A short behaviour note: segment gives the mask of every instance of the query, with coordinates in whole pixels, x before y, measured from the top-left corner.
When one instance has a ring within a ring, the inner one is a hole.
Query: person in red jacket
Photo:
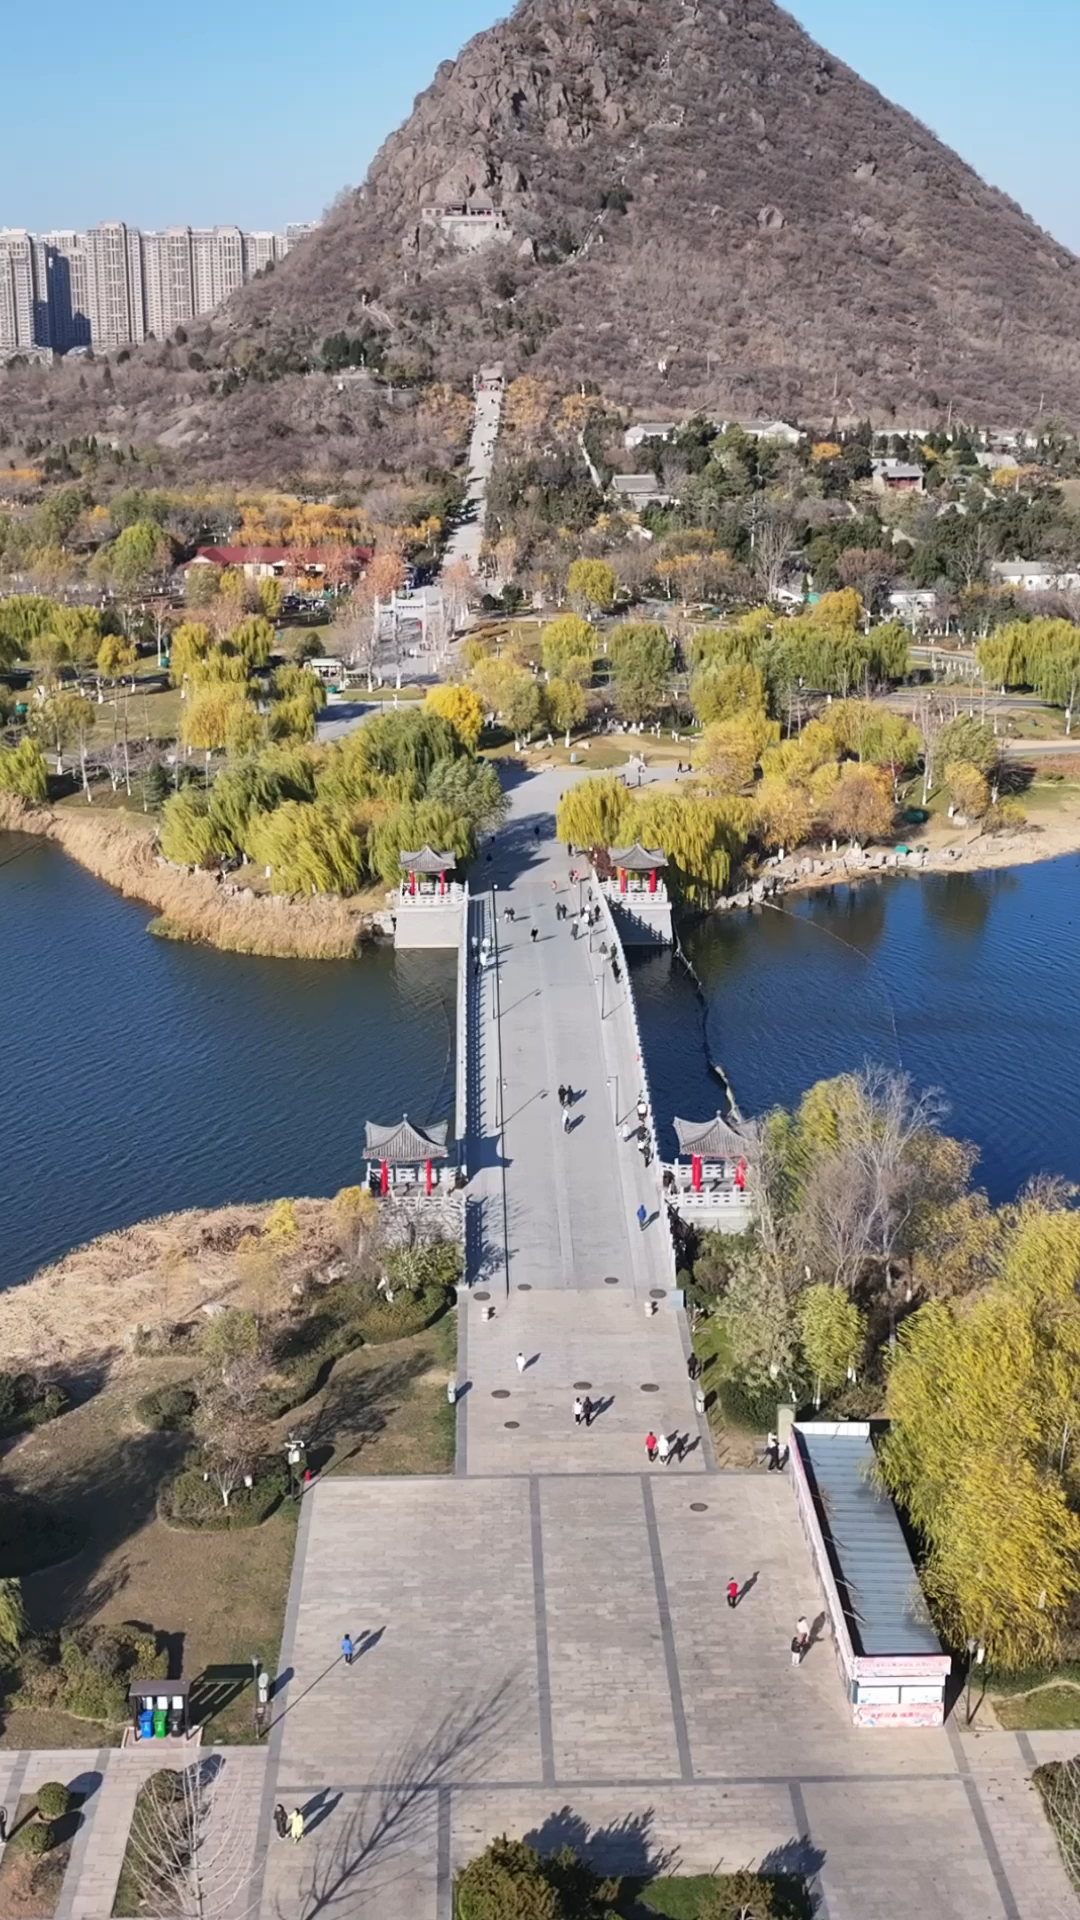
[[[646,1437],[645,1442],[649,1462],[651,1463],[655,1461],[657,1454],[657,1440],[655,1434],[650,1430]]]
[[[728,1607],[733,1609],[738,1605],[739,1591],[739,1586],[736,1578],[731,1578],[727,1584],[726,1594]]]

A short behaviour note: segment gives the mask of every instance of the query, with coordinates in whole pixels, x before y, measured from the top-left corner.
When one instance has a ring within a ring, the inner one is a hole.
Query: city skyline
[[[258,12],[243,0],[225,15],[197,2],[187,21],[192,43],[213,49],[213,59],[162,63],[163,40],[127,0],[107,0],[91,15],[70,0],[58,0],[49,99],[49,142],[40,146],[41,106],[32,88],[5,104],[12,152],[33,153],[4,217],[39,230],[90,224],[115,212],[146,228],[188,219],[210,226],[223,207],[246,228],[264,227],[266,206],[277,207],[277,224],[317,217],[347,185],[360,183],[380,142],[401,122],[442,59],[455,57],[469,38],[509,10],[497,0],[404,0],[388,14],[361,13],[343,0],[325,0],[318,36],[297,36],[291,14]],[[1010,0],[909,0],[902,14],[858,0],[793,0],[790,10],[818,41],[931,128],[982,174],[1074,250],[1080,249],[1080,209],[1072,184],[1080,167],[1080,136],[1070,91],[1080,49],[1080,11],[1071,0],[1030,0],[1021,33]],[[6,44],[12,71],[30,70],[37,55],[37,22],[24,9],[13,17]],[[335,71],[358,67],[364,78],[343,109],[326,76],[326,44],[334,45]],[[300,106],[295,138],[266,139],[268,114],[276,103]],[[121,93],[126,105],[104,141],[97,121],[101,98]],[[191,141],[192,125],[214,128],[212,141]]]
[[[120,221],[104,221],[82,231],[71,228],[37,232],[24,228],[0,228],[0,356],[29,352],[67,352],[84,348],[108,350],[132,347],[150,336],[163,340],[191,322],[208,315],[257,274],[280,261],[311,228],[311,223],[292,223],[283,230],[245,230],[234,223],[205,228],[184,224],[145,230]]]

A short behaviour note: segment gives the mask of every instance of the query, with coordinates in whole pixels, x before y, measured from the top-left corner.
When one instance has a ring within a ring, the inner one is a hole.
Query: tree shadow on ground
[[[567,1846],[602,1877],[622,1877],[642,1886],[659,1875],[673,1872],[677,1863],[677,1855],[656,1847],[649,1836],[655,1816],[653,1807],[626,1816],[621,1820],[594,1829],[585,1818],[566,1805],[524,1836],[525,1842],[544,1858]]]
[[[426,1352],[414,1352],[372,1368],[337,1366],[316,1410],[311,1414],[300,1408],[289,1418],[306,1428],[309,1456],[320,1471],[340,1467],[381,1435],[402,1400],[408,1397],[417,1379],[431,1369],[431,1356]]]
[[[164,1479],[181,1461],[189,1443],[185,1436],[166,1433],[146,1433],[127,1437],[90,1458],[60,1466],[42,1498],[44,1507],[58,1518],[73,1522],[84,1544],[68,1563],[27,1576],[22,1584],[29,1622],[33,1629],[78,1624],[92,1617],[105,1602],[123,1590],[127,1578],[123,1561],[102,1576],[103,1565],[155,1516],[158,1491]]]
[[[353,1913],[361,1906],[378,1913],[380,1893],[392,1878],[406,1878],[411,1872],[410,1854],[419,1847],[432,1847],[438,1818],[439,1789],[452,1781],[456,1784],[482,1773],[497,1739],[504,1741],[528,1711],[527,1690],[510,1674],[478,1700],[462,1699],[448,1709],[431,1734],[416,1733],[395,1753],[381,1759],[381,1784],[364,1790],[346,1821],[315,1849],[297,1894],[275,1900],[274,1913],[282,1920],[318,1920],[318,1916]]]

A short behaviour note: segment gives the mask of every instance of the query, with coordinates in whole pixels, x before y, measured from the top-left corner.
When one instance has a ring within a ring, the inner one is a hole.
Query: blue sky
[[[33,7],[13,7],[4,32],[5,70],[24,79],[6,88],[0,223],[42,229],[120,217],[139,225],[235,220],[256,228],[317,216],[343,186],[359,182],[380,140],[403,118],[440,61],[507,9],[487,0],[324,0],[309,13],[278,0],[257,7],[252,0],[192,0],[179,12],[146,7],[145,0],[53,0],[46,27]],[[1079,0],[797,0],[792,9],[813,36],[918,117],[1057,236],[1080,252],[1080,124],[1073,98],[1080,55]]]

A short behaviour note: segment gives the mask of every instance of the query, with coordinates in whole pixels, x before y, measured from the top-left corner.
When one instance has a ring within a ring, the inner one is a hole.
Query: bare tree
[[[760,509],[755,501],[752,509],[751,536],[754,574],[768,600],[775,599],[784,580],[788,565],[796,550],[796,525],[789,514],[776,508]]]
[[[855,1115],[851,1150],[862,1168],[869,1210],[867,1224],[868,1241],[881,1265],[884,1279],[888,1288],[895,1256],[905,1248],[906,1230],[926,1187],[926,1174],[918,1156],[913,1150],[919,1138],[935,1127],[945,1108],[941,1094],[933,1088],[917,1096],[909,1076],[868,1064],[857,1077]]]
[[[126,1860],[140,1891],[142,1912],[166,1912],[180,1920],[242,1920],[256,1908],[250,1884],[253,1852],[250,1842],[251,1810],[245,1799],[241,1766],[213,1753],[176,1772],[168,1768],[151,1776],[139,1793],[128,1838]]]
[[[826,1274],[833,1283],[852,1292],[861,1277],[873,1248],[872,1238],[873,1203],[865,1166],[854,1156],[844,1153],[821,1160],[812,1170],[804,1187],[799,1212],[799,1232],[807,1262],[816,1273]]]

